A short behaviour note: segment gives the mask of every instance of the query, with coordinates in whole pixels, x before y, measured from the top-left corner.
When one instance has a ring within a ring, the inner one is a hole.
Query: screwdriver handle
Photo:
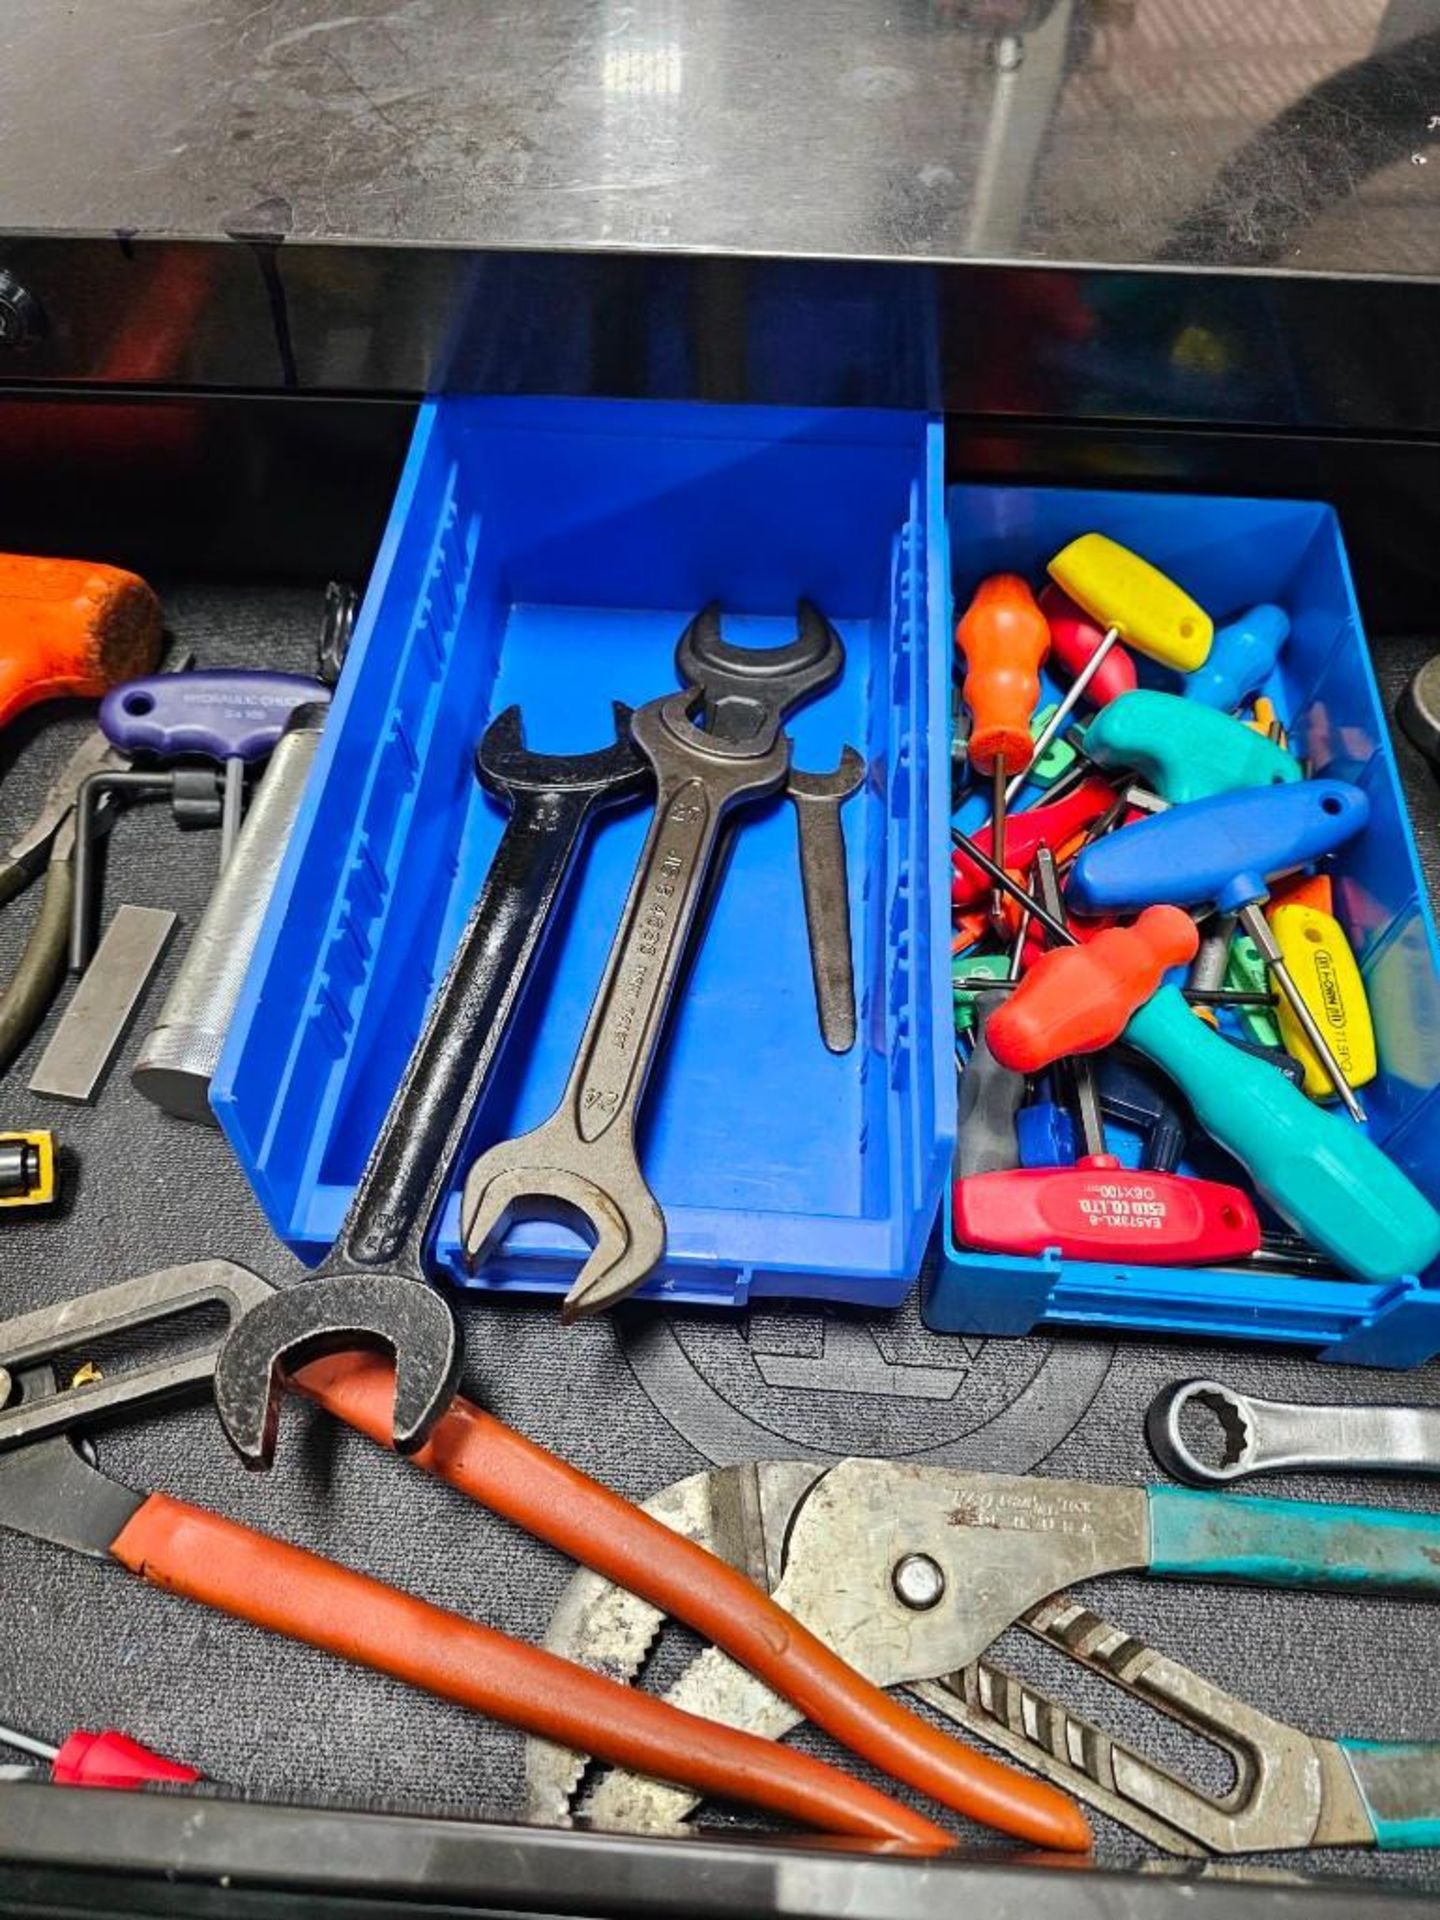
[[[116,1789],[135,1789],[157,1782],[192,1784],[204,1778],[197,1769],[169,1759],[119,1731],[113,1729],[96,1732],[77,1730],[70,1735],[55,1754],[51,1768],[54,1783]]]
[[[1091,532],[1074,539],[1049,562],[1047,570],[1054,582],[1104,630],[1116,632],[1124,643],[1179,671],[1191,672],[1205,663],[1213,637],[1213,623],[1202,607],[1162,572],[1133,551],[1102,534]]]
[[[1422,1272],[1440,1253],[1440,1214],[1399,1168],[1363,1132],[1311,1101],[1269,1065],[1231,1046],[1191,1013],[1178,988],[1164,984],[1130,1019],[1123,1038],[1163,1068],[1180,1087],[1205,1131],[1245,1166],[1259,1194],[1314,1245],[1366,1280],[1384,1281]]]
[[[1008,816],[1006,827],[1006,860],[1009,867],[1027,872],[1042,841],[1057,849],[1100,817],[1115,801],[1114,789],[1100,777],[1090,777],[1060,799]],[[964,908],[985,898],[990,883],[983,871],[957,848],[952,853],[951,907]],[[974,841],[985,853],[993,855],[993,833],[988,823],[975,833]]]
[[[1260,1247],[1260,1225],[1249,1199],[1239,1188],[1205,1180],[1129,1169],[1111,1154],[1082,1157],[1074,1166],[991,1173],[955,1180],[952,1192],[952,1225],[959,1244],[1034,1258],[1052,1249],[1070,1260],[1118,1259],[1139,1264],[1219,1263],[1246,1257]]]
[[[1297,783],[1304,777],[1300,764],[1289,752],[1227,713],[1160,690],[1138,689],[1116,698],[1096,715],[1085,732],[1083,751],[1100,766],[1129,768],[1142,775],[1147,786],[1171,804],[1181,804],[1236,790]]]
[[[968,756],[976,770],[989,774],[1000,760],[1010,774],[1029,766],[1034,747],[1028,725],[1041,696],[1039,672],[1049,648],[1049,628],[1026,582],[1017,575],[1001,574],[982,580],[956,630],[956,643],[966,662],[963,696],[972,718]]]
[[[1189,700],[1223,711],[1233,711],[1250,695],[1258,691],[1271,673],[1290,632],[1290,622],[1283,608],[1269,603],[1258,605],[1216,631],[1209,656],[1203,666],[1186,677],[1185,694]]]
[[[1037,600],[1049,626],[1051,658],[1073,679],[1080,673],[1105,639],[1105,630],[1087,615],[1053,580],[1042,589]],[[1095,707],[1101,707],[1138,685],[1134,657],[1121,645],[1112,644],[1103,662],[1088,684],[1087,697]]]
[[[112,744],[126,754],[147,753],[167,760],[193,754],[220,762],[237,759],[248,764],[267,757],[278,742],[295,708],[311,703],[329,703],[331,689],[309,676],[256,669],[212,669],[181,674],[157,674],[113,688],[99,704],[99,725]]]
[[[1020,1074],[1035,1073],[1064,1056],[1096,1052],[1116,1041],[1134,1011],[1156,991],[1167,969],[1187,963],[1197,951],[1199,934],[1190,916],[1176,907],[1160,906],[1147,909],[1132,926],[1106,928],[1085,945],[1053,949],[1038,958],[1012,994],[990,1017],[987,1032],[990,1049],[1001,1066]]]
[[[1321,1026],[1331,1052],[1351,1089],[1374,1080],[1378,1067],[1374,1028],[1360,970],[1343,929],[1333,915],[1301,902],[1288,902],[1273,909],[1268,918],[1274,941],[1315,1022]],[[1327,1100],[1334,1090],[1322,1062],[1288,1000],[1282,997],[1276,1010],[1283,1044],[1304,1071],[1304,1090],[1312,1099]]]
[[[1219,911],[1233,911],[1264,897],[1268,877],[1318,860],[1360,832],[1369,820],[1369,802],[1362,789],[1339,781],[1313,780],[1288,785],[1220,794],[1151,816],[1121,832],[1094,841],[1077,856],[1068,883],[1069,903],[1080,913],[1126,912],[1162,902],[1180,905],[1213,904]]]

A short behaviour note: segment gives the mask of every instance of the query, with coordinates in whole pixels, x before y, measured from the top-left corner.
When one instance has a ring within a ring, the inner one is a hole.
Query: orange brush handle
[[[966,676],[961,690],[972,720],[968,751],[970,761],[981,772],[991,772],[1001,758],[1008,772],[1019,772],[1029,765],[1033,749],[1029,727],[1041,693],[1039,671],[1050,645],[1050,628],[1026,582],[1019,576],[1000,574],[982,581],[956,630],[956,643],[966,659]]]
[[[0,727],[29,705],[60,696],[100,697],[114,685],[151,671],[158,663],[162,642],[161,609],[155,594],[138,576],[114,567],[80,561],[0,553]]]
[[[976,1820],[1046,1848],[1075,1852],[1090,1846],[1090,1830],[1083,1814],[1065,1794],[956,1743],[867,1680],[737,1570],[474,1405],[457,1397],[412,1461],[600,1574],[684,1622],[723,1649],[845,1746],[920,1791]],[[349,1353],[307,1363],[290,1376],[293,1387],[381,1445],[392,1444],[394,1364],[371,1353]]]
[[[997,1061],[1012,1071],[1034,1073],[1066,1055],[1094,1052],[1116,1041],[1131,1016],[1157,989],[1166,970],[1192,959],[1198,947],[1198,933],[1188,914],[1171,905],[1147,908],[1131,926],[1106,928],[1085,945],[1055,949],[1041,956],[1002,1006],[992,1014],[985,1033]]]
[[[746,1803],[830,1831],[907,1843],[930,1850],[952,1847],[955,1841],[934,1823],[822,1762],[691,1714],[309,1552],[162,1494],[152,1494],[111,1544],[114,1558],[152,1584],[387,1675],[555,1742],[710,1796]]]

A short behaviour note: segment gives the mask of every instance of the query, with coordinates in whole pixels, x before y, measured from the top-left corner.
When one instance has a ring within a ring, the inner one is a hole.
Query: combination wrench
[[[565,1321],[602,1311],[634,1291],[659,1262],[667,1245],[664,1215],[638,1164],[636,1130],[641,1103],[728,817],[740,806],[781,789],[790,773],[791,743],[783,719],[799,702],[831,685],[843,670],[844,648],[833,627],[812,604],[799,602],[796,639],[771,650],[735,647],[722,639],[718,606],[708,606],[688,625],[677,646],[676,666],[686,690],[647,702],[632,716],[632,738],[657,778],[655,809],[601,982],[560,1104],[538,1129],[490,1148],[472,1165],[461,1196],[462,1237],[468,1258],[475,1264],[526,1203],[568,1207],[588,1221],[595,1243],[561,1307]]]
[[[1198,1379],[1172,1384],[1154,1400],[1146,1417],[1147,1437],[1158,1462],[1176,1478],[1196,1486],[1229,1484],[1263,1472],[1376,1471],[1440,1476],[1440,1407],[1389,1405],[1332,1405],[1285,1403],[1248,1396],[1213,1380]],[[1197,1407],[1218,1420],[1222,1452],[1218,1462],[1201,1458],[1185,1434],[1186,1415]]]

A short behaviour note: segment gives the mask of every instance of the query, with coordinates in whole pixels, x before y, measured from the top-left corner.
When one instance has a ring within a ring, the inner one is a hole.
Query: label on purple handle
[[[236,758],[250,763],[264,758],[274,749],[296,707],[330,700],[330,689],[317,679],[298,674],[246,669],[215,669],[183,673],[159,674],[128,682],[111,690],[100,703],[99,726],[114,746],[128,754],[150,754],[167,760],[195,754],[218,761]]]

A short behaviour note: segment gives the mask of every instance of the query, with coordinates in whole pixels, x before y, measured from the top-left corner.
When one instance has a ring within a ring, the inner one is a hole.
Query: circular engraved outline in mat
[[[632,1313],[617,1330],[621,1351],[643,1392],[665,1419],[706,1458],[719,1466],[756,1459],[839,1458],[854,1454],[1015,1473],[1029,1471],[1064,1441],[1083,1418],[1105,1379],[1115,1351],[1111,1343],[1038,1339],[973,1339],[928,1333],[911,1298],[897,1313],[864,1316],[826,1309],[784,1309],[764,1303],[732,1316]]]

